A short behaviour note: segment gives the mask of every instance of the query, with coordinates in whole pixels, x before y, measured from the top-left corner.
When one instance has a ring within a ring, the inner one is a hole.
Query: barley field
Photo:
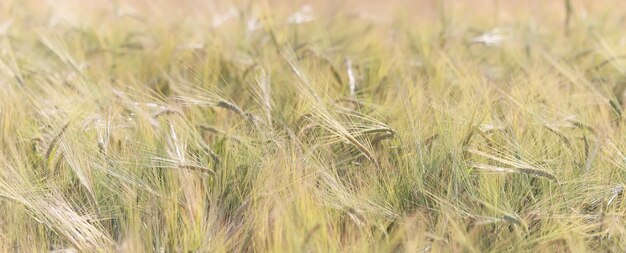
[[[131,0],[125,1],[35,0],[5,0],[0,2],[0,252],[543,252],[626,252],[626,204],[623,194],[626,177],[626,2],[615,0],[506,1],[502,0],[333,1],[241,0],[197,1]]]

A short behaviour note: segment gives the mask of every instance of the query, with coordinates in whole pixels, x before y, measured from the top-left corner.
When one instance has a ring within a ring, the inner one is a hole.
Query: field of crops
[[[226,1],[155,1],[0,0],[0,252],[515,252],[626,252],[626,202],[623,195],[626,171],[626,2],[614,0],[506,1],[502,0],[334,1],[240,0]]]

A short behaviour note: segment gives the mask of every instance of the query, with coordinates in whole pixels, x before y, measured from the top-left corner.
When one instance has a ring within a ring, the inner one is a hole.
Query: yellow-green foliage
[[[626,173],[626,121],[624,116],[626,81],[626,11],[621,1],[389,1],[245,1],[33,1],[11,0],[0,2],[0,252],[11,252],[453,252],[626,252],[626,202],[622,200]]]

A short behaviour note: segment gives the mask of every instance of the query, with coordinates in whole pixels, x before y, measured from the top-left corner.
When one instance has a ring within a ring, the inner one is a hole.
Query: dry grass
[[[625,131],[626,50],[623,30],[626,14],[619,1],[417,1],[260,1],[102,1],[91,4],[74,0],[46,1],[0,1],[0,252],[506,252],[626,252],[626,203],[623,199],[626,178]]]

